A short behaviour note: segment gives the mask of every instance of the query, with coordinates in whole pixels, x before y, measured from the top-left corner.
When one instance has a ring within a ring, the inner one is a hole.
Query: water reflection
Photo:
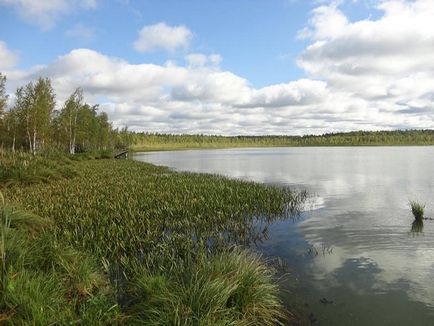
[[[421,221],[415,220],[412,224],[411,229],[411,233],[414,235],[418,235],[423,232],[424,225],[423,221]]]
[[[299,221],[277,221],[268,226],[266,234],[269,241],[257,241],[259,248],[269,256],[278,257],[292,266],[298,290],[321,325],[434,325],[434,221],[427,221],[423,224],[414,223],[408,203],[408,199],[415,198],[427,203],[427,216],[433,215],[434,173],[434,147],[366,147],[342,148],[301,148],[247,149],[155,153],[143,155],[139,159],[158,164],[195,172],[217,173],[236,178],[287,185],[302,189],[318,195],[312,210],[304,214]],[[318,254],[306,254],[307,248],[316,248]],[[319,301],[324,297],[334,304],[324,304]],[[323,255],[322,248],[333,248],[329,255],[326,249]]]

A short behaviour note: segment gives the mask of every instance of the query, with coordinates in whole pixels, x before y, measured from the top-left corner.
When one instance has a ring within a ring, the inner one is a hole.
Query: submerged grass
[[[86,324],[98,324],[97,320],[102,320],[104,324],[121,323],[159,325],[270,325],[283,322],[285,314],[278,298],[278,289],[273,280],[274,271],[253,254],[233,247],[237,245],[247,246],[261,235],[263,231],[253,228],[257,220],[265,222],[295,213],[300,209],[306,194],[293,192],[288,189],[228,179],[211,175],[173,172],[166,168],[132,161],[92,160],[73,162],[67,162],[76,173],[72,178],[54,178],[44,183],[10,182],[5,191],[6,200],[30,212],[31,222],[25,222],[24,213],[19,213],[6,204],[1,207],[4,216],[16,216],[5,228],[8,234],[6,241],[5,278],[14,287],[6,286],[0,311],[12,324],[27,320],[39,320],[41,324],[61,323],[65,320]],[[50,306],[50,312],[38,313],[37,308]],[[58,313],[59,306],[64,308],[64,313]]]

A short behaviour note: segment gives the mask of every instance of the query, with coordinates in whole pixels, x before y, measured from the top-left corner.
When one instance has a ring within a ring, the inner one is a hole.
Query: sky
[[[0,0],[0,70],[7,78],[7,90],[10,95],[9,105],[13,106],[15,89],[40,77],[49,77],[56,91],[57,108],[61,108],[66,98],[78,87],[82,87],[87,103],[100,105],[100,110],[106,112],[115,127],[127,126],[129,130],[168,133],[194,133],[232,135],[257,135],[276,134],[297,135],[360,130],[423,129],[434,128],[434,0],[140,0]]]

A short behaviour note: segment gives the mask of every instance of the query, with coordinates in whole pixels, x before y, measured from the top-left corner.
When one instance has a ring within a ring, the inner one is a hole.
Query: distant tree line
[[[428,130],[405,130],[383,131],[360,131],[336,133],[331,133],[320,135],[290,136],[284,135],[256,136],[230,136],[208,135],[195,135],[185,134],[181,135],[171,134],[145,133],[128,133],[128,141],[132,148],[136,150],[180,149],[183,148],[209,148],[242,147],[303,146],[369,146],[392,145],[434,145],[434,130],[426,129]]]
[[[106,113],[98,111],[98,105],[91,106],[84,101],[82,88],[78,88],[72,93],[59,110],[56,109],[56,97],[50,79],[42,78],[18,88],[15,93],[15,101],[11,107],[7,109],[8,96],[6,92],[6,77],[0,73],[0,148],[14,150],[26,150],[34,154],[46,149],[59,149],[73,154],[80,152],[111,149],[126,146],[124,140],[127,133],[126,129],[120,131],[113,129]]]
[[[121,130],[113,129],[106,113],[98,111],[98,105],[91,106],[85,102],[82,89],[78,88],[71,94],[60,109],[56,109],[56,98],[50,79],[42,78],[18,88],[15,94],[15,100],[12,106],[7,109],[8,97],[5,87],[6,83],[6,77],[0,73],[0,148],[13,150],[26,150],[35,154],[45,149],[57,149],[71,153],[131,147],[136,150],[143,150],[197,148],[291,146],[336,146],[391,145],[434,145],[434,130],[359,131],[318,135],[293,136],[281,135],[259,136],[238,136],[196,135],[186,134],[182,135],[139,132],[130,132],[125,128]]]

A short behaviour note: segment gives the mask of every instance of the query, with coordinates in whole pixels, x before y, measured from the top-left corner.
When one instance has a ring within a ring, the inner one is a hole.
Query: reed
[[[424,217],[424,211],[425,205],[418,203],[420,202],[414,201],[410,201],[410,205],[412,213],[416,221],[422,221]]]
[[[286,218],[298,213],[307,194],[283,188],[229,179],[213,175],[174,172],[164,167],[126,160],[92,160],[68,161],[76,173],[72,178],[52,178],[49,182],[11,183],[5,190],[5,196],[9,202],[19,205],[33,216],[41,216],[42,227],[34,227],[32,242],[21,233],[25,245],[16,247],[14,257],[20,257],[21,265],[16,261],[13,266],[36,273],[29,276],[43,282],[42,277],[52,277],[55,284],[60,279],[64,281],[56,291],[60,304],[52,307],[65,306],[65,320],[83,319],[101,315],[102,320],[118,320],[159,325],[166,322],[178,324],[212,324],[267,325],[279,322],[284,315],[278,296],[278,289],[273,280],[273,272],[257,257],[240,249],[230,250],[235,245],[245,248],[265,234],[257,225],[265,225],[277,218]],[[26,301],[9,294],[7,308],[13,309],[11,302]],[[16,312],[14,318],[28,318],[35,312]],[[54,286],[43,290],[49,296]],[[43,304],[39,297],[28,299]]]

